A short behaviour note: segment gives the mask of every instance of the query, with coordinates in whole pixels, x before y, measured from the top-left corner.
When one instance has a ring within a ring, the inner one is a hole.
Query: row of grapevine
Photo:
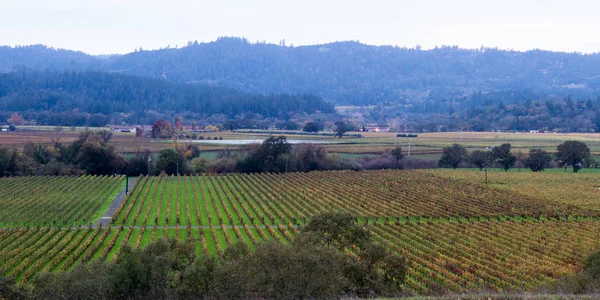
[[[488,176],[489,184],[493,188],[512,192],[535,198],[573,205],[589,209],[600,210],[599,193],[600,185],[599,174],[591,173],[582,173],[574,174],[571,172],[539,172],[533,173],[526,170],[522,172],[489,172]],[[455,181],[470,183],[482,182],[481,172],[475,172],[468,170],[448,170],[440,169],[436,170],[419,171],[439,176],[449,178]]]
[[[100,209],[112,200],[110,196],[121,187],[124,177],[100,176],[65,177],[23,177],[7,178],[0,180],[0,226],[51,225],[51,226],[80,225],[92,222],[101,215]]]
[[[425,173],[390,170],[356,172],[336,171],[278,174],[233,174],[221,175],[144,177],[140,179],[130,197],[122,204],[114,219],[114,225],[130,225],[209,226],[254,224],[301,223],[314,214],[329,210],[347,211],[362,218],[377,219],[416,217],[424,218],[475,217],[498,217],[507,216],[538,217],[600,216],[600,212],[579,208],[575,206],[529,197],[512,192],[454,180]]]
[[[418,294],[426,294],[440,288],[461,292],[484,288],[488,290],[507,291],[530,290],[543,283],[579,271],[586,255],[600,246],[599,221],[584,220],[579,222],[567,221],[500,222],[496,221],[465,223],[457,222],[389,224],[371,226],[371,231],[377,239],[384,241],[390,250],[404,255],[409,263],[409,279],[406,284]]]
[[[570,221],[509,221],[453,222],[448,220],[441,222],[409,222],[404,224],[388,222],[367,225],[376,239],[386,244],[390,250],[406,257],[408,266],[407,288],[418,294],[428,294],[443,289],[459,293],[480,289],[503,291],[530,290],[546,282],[579,271],[586,254],[600,246],[600,221],[594,220]],[[264,240],[275,239],[285,242],[290,241],[298,230],[289,224],[279,224],[273,225],[245,224],[241,226],[219,225],[210,225],[206,228],[155,226],[148,228],[123,227],[104,229],[52,228],[48,227],[36,228],[4,229],[0,231],[0,270],[2,274],[14,276],[21,280],[30,280],[41,271],[69,270],[79,263],[97,259],[116,260],[123,245],[128,244],[132,247],[144,247],[151,241],[163,236],[196,241],[198,254],[215,254],[221,257],[226,248],[239,241],[246,242],[252,247]]]

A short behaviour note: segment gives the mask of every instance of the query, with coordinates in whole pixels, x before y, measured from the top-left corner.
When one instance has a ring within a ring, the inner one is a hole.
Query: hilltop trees
[[[586,144],[582,142],[578,141],[566,141],[557,147],[556,159],[562,167],[570,166],[569,165],[573,167],[573,172],[578,172],[583,166],[584,161],[590,158],[590,150]]]
[[[443,150],[442,155],[437,164],[441,167],[451,167],[454,169],[456,169],[460,163],[464,161],[468,156],[467,150],[462,146],[458,144],[452,144],[454,145],[444,147]]]

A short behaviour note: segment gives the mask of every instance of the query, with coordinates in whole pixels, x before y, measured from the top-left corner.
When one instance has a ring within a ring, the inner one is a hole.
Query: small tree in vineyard
[[[573,172],[578,172],[578,170],[582,168],[584,161],[590,157],[590,150],[586,144],[582,142],[578,141],[567,141],[557,146],[556,160],[565,168],[569,165],[573,167]]]
[[[474,165],[478,167],[481,171],[487,165],[489,165],[491,160],[491,152],[488,151],[476,150],[470,154],[469,158],[469,162]]]
[[[552,158],[549,153],[543,150],[539,149],[531,149],[529,152],[529,156],[525,160],[525,166],[529,168],[534,172],[543,171],[548,165],[552,160]]]
[[[460,163],[464,161],[468,156],[467,150],[462,146],[458,144],[454,144],[451,146],[447,146],[443,148],[442,156],[438,162],[439,167],[452,167],[454,170]]]
[[[492,149],[492,158],[505,172],[515,165],[516,160],[516,156],[510,152],[511,148],[511,144],[506,143]]]

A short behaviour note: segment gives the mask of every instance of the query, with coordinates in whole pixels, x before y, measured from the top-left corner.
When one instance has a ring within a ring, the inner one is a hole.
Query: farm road
[[[101,224],[103,228],[105,228],[110,224],[112,217],[124,199],[126,189],[124,189],[118,194],[117,194],[111,205],[107,211],[100,219],[97,224],[97,226]],[[130,192],[137,179],[137,177],[130,177],[129,180],[129,190]]]

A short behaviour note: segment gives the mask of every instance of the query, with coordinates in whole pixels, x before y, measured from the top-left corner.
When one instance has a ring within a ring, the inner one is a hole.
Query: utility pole
[[[411,154],[411,139],[409,139],[408,148],[408,156],[412,155]]]

